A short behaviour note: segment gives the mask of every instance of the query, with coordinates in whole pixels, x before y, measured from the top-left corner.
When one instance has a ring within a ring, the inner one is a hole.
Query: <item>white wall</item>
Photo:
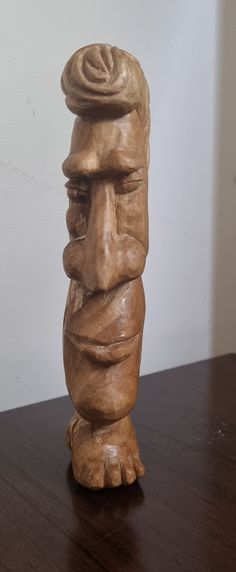
[[[2,7],[0,41],[1,65],[1,97],[0,178],[1,182],[0,241],[1,256],[0,361],[1,366],[0,407],[5,409],[65,394],[61,346],[61,327],[68,282],[62,269],[61,254],[67,240],[65,221],[66,201],[61,164],[68,151],[73,117],[65,106],[59,83],[62,68],[71,54],[81,46],[95,42],[108,42],[132,52],[141,62],[150,85],[152,104],[152,123],[150,185],[150,252],[144,278],[146,291],[147,307],[142,368],[145,373],[204,358],[223,351],[236,351],[236,315],[233,297],[236,283],[232,258],[235,254],[235,183],[236,179],[235,144],[235,75],[226,70],[222,81],[222,52],[225,48],[222,22],[231,22],[227,48],[231,54],[230,65],[234,66],[236,7],[234,0],[227,0],[218,6],[218,0],[86,0],[40,0],[9,0]],[[221,112],[229,81],[226,118]]]

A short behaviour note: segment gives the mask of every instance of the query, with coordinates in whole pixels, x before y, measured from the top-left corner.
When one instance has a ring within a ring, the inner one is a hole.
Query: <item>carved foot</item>
[[[144,476],[144,467],[139,456],[139,450],[133,425],[130,418],[128,416],[111,425],[101,426],[96,423],[92,424],[75,413],[71,420],[67,432],[67,442],[72,451],[72,466],[75,479],[82,485],[91,489],[97,489],[117,487],[122,484],[127,485],[133,483],[137,478]]]

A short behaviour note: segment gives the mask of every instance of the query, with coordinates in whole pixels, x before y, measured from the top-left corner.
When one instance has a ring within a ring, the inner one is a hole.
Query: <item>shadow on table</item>
[[[136,520],[134,514],[144,502],[144,494],[138,482],[126,487],[122,486],[115,489],[107,489],[99,491],[91,491],[79,485],[74,479],[71,464],[67,472],[67,482],[72,502],[74,518],[74,529],[73,538],[68,547],[68,571],[73,569],[75,553],[75,545],[79,553],[83,552],[88,560],[86,570],[121,570],[142,570],[142,564],[141,544],[139,540],[139,533],[135,525]]]

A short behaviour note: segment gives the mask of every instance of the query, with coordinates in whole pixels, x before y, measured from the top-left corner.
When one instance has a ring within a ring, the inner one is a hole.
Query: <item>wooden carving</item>
[[[129,414],[135,403],[138,385],[145,304],[141,275],[143,271],[148,248],[148,227],[147,196],[149,153],[149,93],[147,83],[138,61],[131,54],[110,45],[95,44],[81,48],[73,55],[65,66],[62,77],[62,86],[68,108],[77,115],[73,129],[70,153],[63,164],[63,171],[68,180],[66,186],[69,199],[67,222],[70,240],[63,253],[64,270],[70,279],[70,283],[64,321],[64,362],[67,387],[76,411],[70,422],[67,432],[67,441],[72,450],[72,463],[75,479],[88,488],[97,489],[131,483],[144,474],[134,428]]]

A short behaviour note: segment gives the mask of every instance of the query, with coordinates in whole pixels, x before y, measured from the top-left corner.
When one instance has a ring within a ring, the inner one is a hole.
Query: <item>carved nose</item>
[[[96,181],[93,188],[92,193],[91,209],[89,217],[88,231],[84,242],[85,252],[85,258],[83,268],[83,278],[87,287],[91,292],[98,291],[108,291],[116,281],[116,260],[118,252],[118,246],[119,238],[117,232],[117,228],[114,185],[111,181],[104,181],[100,182]]]

